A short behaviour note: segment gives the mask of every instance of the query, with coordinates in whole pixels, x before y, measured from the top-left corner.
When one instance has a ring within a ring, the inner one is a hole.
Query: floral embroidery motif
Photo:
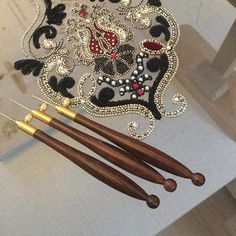
[[[144,82],[149,80],[150,81],[154,79],[148,74],[143,74],[145,68],[144,65],[143,60],[144,58],[148,58],[148,54],[140,53],[139,53],[136,58],[137,67],[132,73],[131,77],[126,79],[121,79],[116,81],[116,80],[106,76],[102,76],[98,78],[98,84],[101,85],[102,83],[106,83],[112,86],[113,87],[121,87],[119,91],[120,95],[123,96],[127,93],[131,93],[131,99],[137,99],[142,96],[146,93],[150,91],[150,86],[144,84]]]
[[[130,66],[134,64],[134,54],[133,56],[134,51],[134,47],[131,46],[127,44],[118,47],[116,51],[115,51],[110,55],[97,56],[95,59],[95,69],[94,67],[95,72],[102,72],[105,74],[112,75],[110,76],[115,76],[115,74],[124,75],[130,68]]]
[[[56,41],[56,38],[60,38],[63,34],[57,34],[58,27],[62,24],[68,13],[64,4],[58,4],[53,8],[51,0],[44,0],[45,6],[45,15],[40,24],[36,26],[40,16],[40,7],[38,3],[38,12],[34,22],[22,37],[22,50],[26,58],[15,62],[15,69],[19,70],[26,75],[31,73],[37,78],[38,84],[43,93],[52,103],[60,105],[69,100],[70,107],[76,107],[80,106],[90,114],[101,117],[110,117],[128,114],[137,114],[149,120],[148,128],[143,132],[138,132],[139,124],[133,121],[128,124],[128,131],[131,136],[138,139],[143,139],[150,135],[155,127],[156,121],[164,117],[172,118],[180,116],[185,112],[187,105],[185,97],[179,94],[173,95],[172,102],[178,107],[172,111],[168,111],[164,99],[167,89],[178,69],[178,58],[175,49],[179,39],[180,31],[177,23],[170,12],[161,6],[160,0],[138,1],[128,0],[115,1],[111,0],[107,1],[108,5],[114,3],[114,8],[105,8],[101,1],[92,1],[82,4],[77,1],[73,4],[70,16],[65,23],[66,29],[64,37]],[[136,35],[141,30],[150,34],[146,39]],[[78,77],[78,69],[88,67],[88,71]]]
[[[78,62],[85,65],[95,64],[94,69],[96,73],[102,72],[105,74],[112,76],[119,75],[123,75],[129,71],[134,62],[133,55],[135,48],[127,43],[131,42],[133,38],[133,35],[130,29],[115,18],[113,14],[107,9],[96,5],[91,9],[85,4],[75,3],[72,12],[73,18],[70,18],[67,22],[67,40],[72,43],[75,50],[75,57]]]

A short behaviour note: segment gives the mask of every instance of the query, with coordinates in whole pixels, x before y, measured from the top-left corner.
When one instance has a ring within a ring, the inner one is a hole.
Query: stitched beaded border
[[[142,6],[140,5],[135,8],[124,8],[121,10],[126,11],[127,15],[125,19],[131,21],[132,25],[138,28],[136,25],[138,21],[137,15],[141,14],[141,16],[151,13],[156,13],[165,18],[169,25],[170,33],[170,38],[167,43],[167,45],[161,44],[161,50],[156,52],[146,51],[142,47],[142,43],[146,40],[152,41],[152,39],[145,39],[140,44],[140,49],[149,54],[159,55],[164,54],[167,56],[169,63],[168,68],[162,79],[157,87],[154,98],[156,108],[160,113],[163,116],[170,118],[176,117],[183,114],[187,107],[187,103],[185,97],[179,94],[173,95],[172,102],[176,104],[182,103],[178,110],[169,112],[165,110],[164,95],[171,81],[174,77],[178,68],[178,57],[176,54],[174,49],[178,42],[180,34],[179,26],[170,12],[164,8],[148,5]],[[138,134],[138,130],[139,124],[136,122],[130,122],[128,125],[128,131],[131,136],[138,139],[143,139],[149,136],[155,128],[156,120],[151,110],[141,104],[134,104],[120,105],[112,107],[100,107],[95,105],[90,99],[95,94],[97,87],[97,81],[93,74],[84,74],[78,83],[78,97],[70,99],[70,107],[76,107],[80,106],[90,114],[100,117],[107,117],[118,116],[126,114],[138,114],[150,120],[148,129],[144,133]],[[73,60],[67,55],[67,50],[63,45],[62,40],[54,45],[52,52],[48,55],[52,55],[44,64],[40,75],[38,78],[38,84],[44,95],[54,104],[61,105],[66,98],[59,93],[53,90],[48,81],[49,74],[53,69],[61,76],[68,76],[73,70],[73,65],[70,69],[66,67],[67,59]],[[83,91],[83,86],[89,79],[93,84],[89,93],[86,96]],[[144,24],[148,25],[151,20],[147,17],[145,20]],[[44,45],[46,49],[51,49],[51,46]],[[46,43],[52,44],[55,42],[50,40]]]

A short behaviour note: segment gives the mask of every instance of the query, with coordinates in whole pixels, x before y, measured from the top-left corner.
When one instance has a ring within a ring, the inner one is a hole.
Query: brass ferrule
[[[74,120],[77,114],[74,112],[64,107],[62,107],[56,106],[56,108],[57,112],[73,120]]]
[[[50,116],[40,111],[33,110],[32,113],[33,116],[43,122],[47,124],[51,124],[50,123],[53,118]]]
[[[27,133],[32,136],[34,136],[34,135],[37,130],[36,128],[30,125],[23,121],[16,121],[17,127],[26,133]]]

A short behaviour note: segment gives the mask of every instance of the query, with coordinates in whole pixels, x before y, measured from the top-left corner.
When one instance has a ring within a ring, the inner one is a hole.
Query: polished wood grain
[[[150,208],[157,208],[159,204],[159,198],[154,195],[148,195],[142,188],[129,178],[123,174],[113,168],[102,162],[74,148],[54,138],[39,130],[34,133],[34,137],[48,146],[52,148],[77,165],[88,173],[104,183],[117,190],[125,194],[137,199],[145,201]]]
[[[158,172],[147,164],[140,160],[134,157],[125,151],[115,146],[105,142],[65,124],[57,119],[53,118],[49,124],[52,127],[60,131],[79,142],[87,147],[96,153],[100,156],[126,171],[135,175],[151,182],[164,185],[164,187],[167,191],[171,192],[175,191],[177,185],[175,181],[171,179],[166,179]]]
[[[191,179],[195,185],[200,186],[204,184],[206,178],[202,174],[198,173],[194,173],[184,165],[165,153],[145,143],[135,139],[104,126],[81,115],[77,114],[74,121],[86,127],[107,139],[124,149],[135,156],[139,159],[144,161],[156,167],[173,174],[181,177]]]

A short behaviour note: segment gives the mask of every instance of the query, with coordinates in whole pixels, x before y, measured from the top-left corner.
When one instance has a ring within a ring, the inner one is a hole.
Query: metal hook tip
[[[5,114],[1,112],[0,113],[1,115],[10,120],[14,122],[15,124],[16,122],[16,120]]]
[[[9,100],[19,106],[31,112],[32,110],[23,105],[16,101],[10,98]]]
[[[50,106],[51,106],[55,108],[55,107],[57,107],[52,104],[34,95],[31,96],[36,99],[49,105]]]

